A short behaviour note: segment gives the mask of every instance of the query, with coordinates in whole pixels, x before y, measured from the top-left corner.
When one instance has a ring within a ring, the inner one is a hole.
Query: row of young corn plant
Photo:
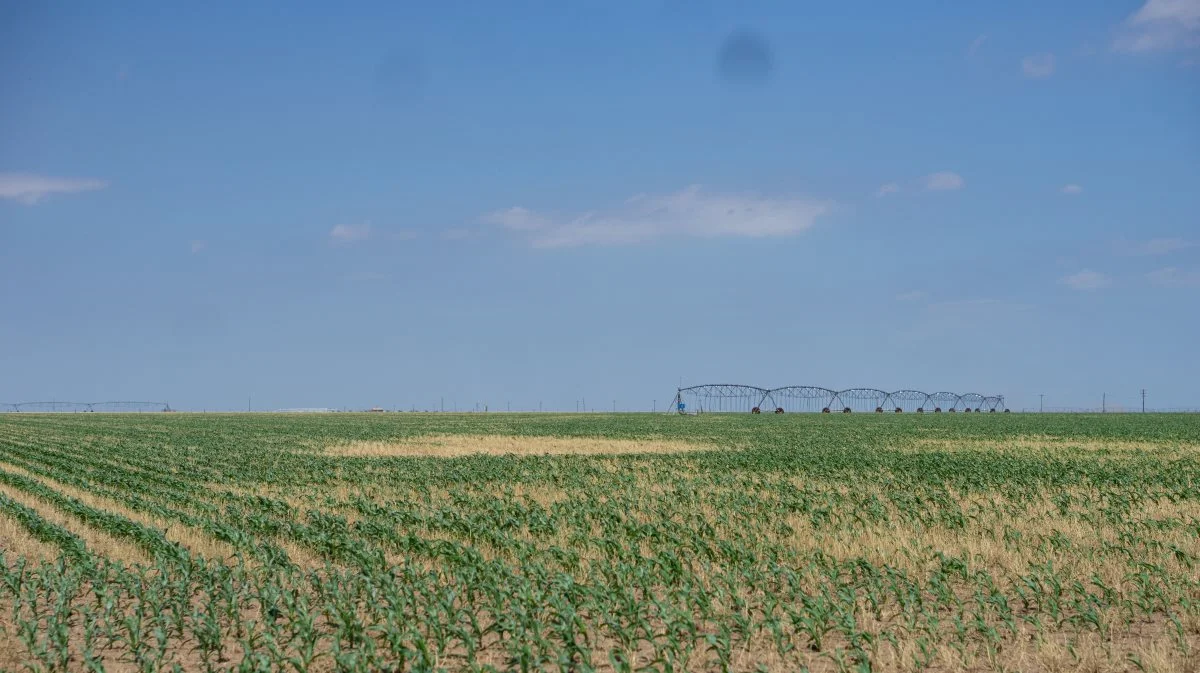
[[[914,457],[907,447],[933,428],[969,439],[982,426],[908,425],[874,420],[838,426],[816,419],[830,435],[793,439],[801,421],[669,427],[666,432],[754,440],[749,448],[723,455],[584,458],[338,459],[313,451],[310,438],[355,438],[429,431],[437,422],[422,418],[417,429],[359,416],[326,421],[234,418],[235,431],[200,418],[144,420],[127,427],[112,419],[50,419],[44,435],[36,421],[0,419],[0,460],[27,473],[102,495],[132,509],[254,545],[288,540],[328,559],[328,567],[302,570],[285,563],[213,564],[189,556],[152,528],[87,506],[34,479],[6,471],[0,479],[89,526],[140,545],[155,559],[151,567],[126,567],[64,543],[60,568],[7,559],[4,600],[19,604],[27,632],[44,632],[52,622],[45,605],[61,603],[66,616],[53,616],[58,640],[31,641],[26,657],[33,668],[258,669],[748,670],[755,667],[998,666],[1029,637],[1106,643],[1115,662],[1139,652],[1122,633],[1148,628],[1183,661],[1197,639],[1196,521],[1197,467],[1188,455],[1102,455],[1081,451],[1005,456],[966,456],[950,451]],[[927,536],[886,558],[857,541],[889,528],[911,535],[977,536],[1026,563],[999,571],[940,538]],[[631,428],[569,420],[487,421],[537,432],[629,434]],[[36,535],[37,514],[0,503],[7,514]],[[253,493],[306,493],[306,504]],[[1021,502],[1049,495],[1043,512]],[[803,536],[821,536],[822,545],[804,545]],[[1172,440],[1194,431],[1177,425]],[[1022,428],[1005,418],[1007,433]]]

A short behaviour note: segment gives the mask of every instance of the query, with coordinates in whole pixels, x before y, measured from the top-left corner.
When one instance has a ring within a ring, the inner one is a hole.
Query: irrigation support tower
[[[986,396],[978,393],[926,392],[910,389],[890,392],[875,388],[853,388],[838,390],[818,386],[796,385],[769,389],[745,384],[706,384],[678,388],[670,409],[680,414],[733,412],[778,414],[802,412],[839,413],[867,412],[884,413],[1005,413],[1009,412],[1002,395]]]

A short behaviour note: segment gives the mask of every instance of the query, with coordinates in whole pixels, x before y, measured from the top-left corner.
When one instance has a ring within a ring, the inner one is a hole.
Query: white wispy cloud
[[[970,44],[968,48],[968,56],[974,56],[977,51],[981,48],[988,38],[987,34],[981,34],[974,39]]]
[[[34,205],[46,197],[55,194],[68,194],[102,189],[108,186],[108,181],[86,178],[65,178],[23,173],[0,173],[0,198],[13,200],[26,205]]]
[[[530,231],[545,228],[553,223],[544,216],[521,207],[513,207],[506,210],[497,211],[485,215],[482,219],[485,223],[498,225],[514,231]]]
[[[948,171],[943,171],[929,175],[924,178],[925,189],[932,191],[941,191],[956,190],[961,188],[965,185],[965,181],[959,174]]]
[[[481,218],[483,222],[500,226],[516,234],[526,237],[533,246],[545,248],[591,245],[623,245],[641,243],[672,236],[715,237],[769,237],[793,235],[809,229],[818,217],[829,214],[834,208],[831,202],[806,198],[766,198],[753,195],[708,193],[696,184],[678,192],[662,195],[639,195],[612,209],[567,216],[558,216],[530,211],[523,208],[511,208],[487,214]]]
[[[877,198],[900,192],[901,188],[898,184],[893,182],[884,184],[879,187],[874,194]]]
[[[1200,270],[1186,270],[1171,266],[1163,268],[1147,273],[1147,278],[1156,285],[1167,287],[1200,287]]]
[[[206,241],[200,240],[194,240],[190,242],[190,249],[193,254],[201,252],[207,248],[207,244]]]
[[[1124,52],[1140,52],[1200,46],[1200,0],[1147,0],[1137,11],[1126,19],[1113,43],[1113,50]]]
[[[907,302],[917,301],[923,299],[927,296],[925,292],[918,290],[914,290],[898,294],[895,300]]]
[[[1074,289],[1083,291],[1100,289],[1111,285],[1111,279],[1102,273],[1087,269],[1075,273],[1061,278],[1060,282]]]
[[[1070,195],[1072,196],[1081,194],[1083,192],[1083,188],[1077,184],[1067,184],[1060,189],[1061,193],[1066,195]]]
[[[1055,71],[1055,58],[1054,53],[1048,53],[1037,54],[1024,57],[1021,63],[1022,71],[1027,78],[1046,78],[1051,76]]]
[[[331,240],[337,243],[349,243],[361,241],[368,239],[371,235],[371,225],[368,221],[360,224],[339,224],[333,227],[329,234]]]

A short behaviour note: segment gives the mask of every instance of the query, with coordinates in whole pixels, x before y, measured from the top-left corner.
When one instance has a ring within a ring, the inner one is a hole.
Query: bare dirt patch
[[[38,497],[4,484],[0,484],[0,491],[10,499],[34,510],[46,521],[61,526],[79,537],[88,549],[96,554],[131,564],[135,563],[150,564],[150,558],[142,549],[131,543],[89,526],[76,517],[59,510],[52,504]]]
[[[1130,453],[1153,452],[1158,455],[1167,454],[1183,456],[1200,456],[1200,445],[1163,441],[1076,438],[1046,435],[1022,435],[1003,439],[984,439],[966,438],[954,439],[926,438],[917,440],[910,450],[924,451],[929,450],[955,452],[1026,453],[1030,451],[1059,451],[1066,450],[1103,451],[1113,453]]]
[[[7,514],[0,513],[0,553],[4,553],[10,562],[14,561],[17,556],[34,562],[55,560],[59,554],[59,548],[36,539],[17,521]]]
[[[211,559],[228,559],[236,554],[235,548],[228,543],[218,540],[202,531],[168,519],[156,517],[130,508],[116,501],[29,471],[18,466],[0,461],[0,468],[26,477],[94,508],[115,513],[136,522],[162,531],[167,539],[185,546],[191,552],[200,554]]]
[[[567,437],[485,435],[436,435],[389,441],[357,441],[326,447],[326,454],[350,457],[452,457],[476,455],[597,455],[666,454],[713,450],[718,447],[706,444],[664,439],[623,439]]]

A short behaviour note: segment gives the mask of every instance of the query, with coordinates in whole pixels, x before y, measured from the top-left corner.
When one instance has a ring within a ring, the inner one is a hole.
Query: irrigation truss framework
[[[770,389],[740,384],[705,384],[678,389],[671,409],[678,413],[791,413],[804,412],[837,413],[867,412],[886,413],[956,413],[1009,412],[1001,395],[986,396],[978,393],[926,392],[908,389],[889,392],[873,388],[854,388],[839,390],[816,386],[788,386]]]
[[[0,403],[0,413],[82,413],[93,412],[116,413],[156,412],[173,412],[168,402],[126,401],[87,402],[44,401],[38,402]]]

